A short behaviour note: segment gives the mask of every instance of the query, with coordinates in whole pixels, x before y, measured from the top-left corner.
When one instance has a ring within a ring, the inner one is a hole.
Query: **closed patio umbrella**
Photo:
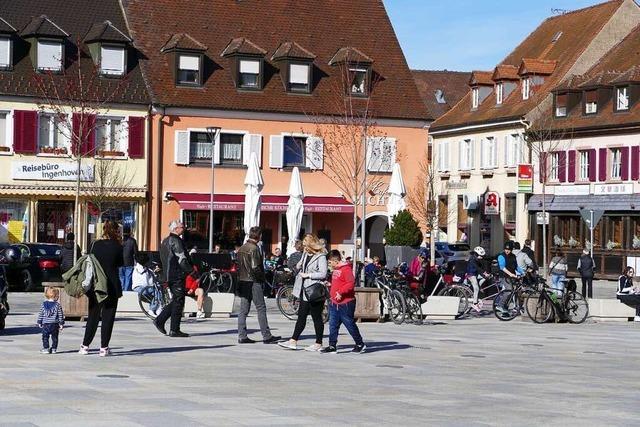
[[[298,167],[293,168],[289,189],[289,196],[288,205],[286,213],[287,227],[289,238],[287,248],[287,254],[295,253],[295,241],[299,234],[302,221],[304,208],[303,203],[303,197],[304,197],[301,180]]]
[[[261,193],[264,183],[260,172],[257,158],[255,152],[252,152],[250,157],[246,176],[244,181],[245,187],[244,216],[244,221],[245,241],[248,239],[248,235],[251,228],[259,225],[260,220],[261,200]]]
[[[392,218],[399,212],[406,209],[406,203],[404,197],[406,194],[406,190],[401,171],[400,165],[396,162],[393,167],[393,168],[388,191],[387,211],[390,227],[392,224]]]

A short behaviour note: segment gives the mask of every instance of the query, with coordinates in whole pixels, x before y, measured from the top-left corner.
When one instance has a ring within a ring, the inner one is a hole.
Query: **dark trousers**
[[[335,347],[337,344],[339,329],[342,323],[343,324],[353,339],[356,345],[363,345],[363,340],[358,327],[355,321],[354,317],[356,305],[356,301],[354,300],[345,304],[335,304],[331,303],[329,307],[329,345]]]
[[[172,296],[171,303],[164,307],[162,311],[156,320],[157,324],[163,326],[169,318],[171,318],[170,327],[170,331],[176,332],[180,331],[180,325],[185,303],[185,287],[183,279],[178,281],[169,282],[169,286]]]
[[[51,349],[57,349],[58,345],[58,341],[60,326],[58,323],[54,323],[50,324],[42,324],[42,341],[44,350],[49,348],[49,338],[51,338]]]
[[[273,337],[268,324],[267,315],[267,310],[262,285],[260,282],[238,282],[238,295],[240,298],[240,310],[238,314],[238,337],[240,340],[248,338],[247,331],[246,319],[249,313],[252,301],[256,308],[258,320],[262,335],[264,341]]]
[[[307,317],[310,313],[313,320],[315,332],[316,343],[322,344],[324,329],[324,325],[322,317],[322,312],[324,308],[325,300],[311,303],[306,301],[300,300],[297,319],[292,339],[297,341],[305,328]]]
[[[110,296],[99,304],[93,291],[87,294],[88,300],[88,316],[86,324],[83,345],[89,347],[97,331],[98,324],[101,320],[101,347],[105,348],[109,347],[109,343],[111,338],[118,304],[118,299]]]
[[[628,295],[620,295],[616,297],[623,303],[633,308],[635,308],[636,312],[636,316],[640,316],[640,295],[635,294],[632,294]]]
[[[581,277],[582,283],[582,295],[587,298],[592,298],[593,294],[593,277]]]

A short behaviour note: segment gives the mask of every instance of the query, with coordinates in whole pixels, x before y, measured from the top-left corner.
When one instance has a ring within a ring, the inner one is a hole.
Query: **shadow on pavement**
[[[397,342],[386,342],[382,341],[376,342],[366,341],[365,339],[365,343],[367,347],[365,353],[372,353],[384,351],[403,350],[409,349],[413,347],[413,346],[406,344],[401,344]]]
[[[8,327],[4,330],[0,332],[0,336],[7,336],[24,335],[41,334],[41,329],[36,326],[25,326],[21,327]]]
[[[171,347],[154,348],[142,349],[136,349],[125,351],[121,351],[113,352],[113,357],[128,356],[142,355],[149,354],[172,353],[200,350],[211,349],[219,349],[227,347],[231,347],[234,345],[215,345],[211,346],[193,346]]]
[[[236,334],[238,333],[237,329],[227,329],[229,330],[213,332],[201,333],[195,333],[189,334],[193,337],[200,336],[210,336],[219,335]],[[247,330],[247,334],[251,334],[256,333],[261,331],[259,330]]]

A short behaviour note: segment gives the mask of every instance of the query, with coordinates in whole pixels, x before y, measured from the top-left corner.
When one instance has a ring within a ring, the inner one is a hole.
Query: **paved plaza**
[[[352,343],[348,336],[340,335],[340,355],[287,351],[270,344],[237,345],[236,318],[188,321],[182,329],[194,335],[187,339],[162,337],[145,318],[123,318],[116,322],[112,344],[115,357],[81,356],[76,353],[84,330],[81,322],[68,322],[57,355],[40,355],[40,331],[33,326],[41,294],[11,294],[12,310],[6,331],[0,335],[0,426],[118,426],[331,425],[363,425],[540,426],[613,426],[638,425],[640,366],[640,325],[631,323],[603,323],[535,325],[518,319],[505,324],[490,316],[461,321],[431,322],[421,326],[368,323],[359,324],[369,348],[365,355],[349,354]],[[286,336],[292,332],[293,323],[281,317],[270,300],[270,321],[275,333]],[[309,323],[303,344],[312,344],[312,328]],[[257,328],[256,317],[250,317],[250,326]]]

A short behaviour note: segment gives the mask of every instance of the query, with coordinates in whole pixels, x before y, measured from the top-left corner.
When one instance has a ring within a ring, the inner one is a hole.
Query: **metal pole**
[[[207,133],[209,137],[211,145],[211,183],[209,221],[209,247],[208,249],[209,253],[213,253],[214,239],[214,202],[215,168],[215,156],[214,152],[215,148],[215,140],[219,132],[220,128],[216,127],[207,127]]]
[[[366,229],[366,213],[367,191],[367,149],[368,143],[365,130],[364,149],[364,170],[362,186],[362,206],[361,229],[361,251],[360,257],[362,262],[364,263],[365,256],[366,252],[365,247],[366,241],[365,237]],[[364,274],[364,270],[363,268],[362,274]]]
[[[591,258],[593,258],[593,254],[594,240],[593,242],[594,234],[594,211],[590,209],[590,225],[589,223],[590,229],[590,250]]]

